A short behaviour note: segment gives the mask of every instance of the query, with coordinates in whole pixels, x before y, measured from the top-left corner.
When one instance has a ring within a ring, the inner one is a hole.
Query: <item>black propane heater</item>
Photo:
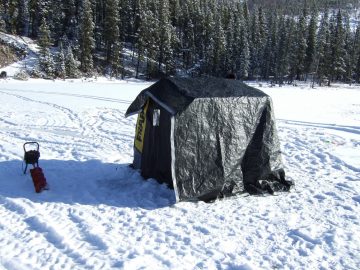
[[[26,171],[29,164],[33,165],[33,169],[30,169],[31,176],[34,184],[35,190],[38,193],[45,189],[48,189],[47,182],[42,170],[39,166],[39,159],[40,155],[39,148],[39,143],[35,142],[27,142],[23,144],[24,154],[24,159],[25,165],[24,174],[26,174]]]
[[[34,169],[35,167],[39,167],[39,163],[38,165],[40,155],[39,148],[39,144],[36,142],[27,142],[23,144],[24,154],[24,159],[25,165],[24,174],[26,174],[26,171],[29,164],[33,165]]]

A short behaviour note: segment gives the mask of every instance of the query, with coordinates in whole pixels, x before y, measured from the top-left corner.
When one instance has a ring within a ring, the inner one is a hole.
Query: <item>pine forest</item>
[[[81,76],[93,76],[98,74],[121,78],[128,77],[151,79],[174,74],[192,76],[209,75],[221,77],[233,74],[240,80],[265,80],[280,84],[298,81],[310,81],[319,85],[329,85],[333,82],[342,82],[347,83],[360,82],[360,39],[359,10],[360,5],[358,1],[334,1],[330,0],[316,1],[280,1],[188,0],[2,0],[0,4],[0,31],[11,34],[29,37],[36,40],[39,46],[39,65],[30,72],[32,76],[56,78],[73,78]]]

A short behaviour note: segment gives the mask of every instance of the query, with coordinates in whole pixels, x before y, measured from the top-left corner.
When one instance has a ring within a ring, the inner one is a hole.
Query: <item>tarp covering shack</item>
[[[271,98],[261,91],[235,80],[205,77],[201,78],[163,78],[140,93],[127,110],[126,115],[138,114],[134,144],[134,167],[140,170],[143,177],[148,178],[154,178],[173,187],[178,201],[209,200],[244,192],[254,193],[282,191],[288,191],[292,183],[285,180],[285,174],[281,158],[281,151],[274,118]]]

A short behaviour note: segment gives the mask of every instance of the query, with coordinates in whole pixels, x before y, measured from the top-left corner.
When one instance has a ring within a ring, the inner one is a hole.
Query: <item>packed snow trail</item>
[[[137,172],[129,168],[132,158],[135,117],[124,119],[124,112],[136,95],[150,83],[140,82],[116,82],[101,79],[92,81],[56,81],[34,80],[19,82],[11,80],[0,81],[0,250],[0,269],[237,269],[360,269],[360,221],[358,215],[360,211],[360,86],[310,89],[306,87],[261,88],[273,98],[287,176],[297,184],[291,193],[283,193],[276,196],[238,196],[210,203],[175,203],[174,192],[154,180],[144,181]],[[23,153],[22,145],[26,141],[39,141],[41,154],[40,162],[51,189],[36,195],[29,174],[23,175],[21,170]]]

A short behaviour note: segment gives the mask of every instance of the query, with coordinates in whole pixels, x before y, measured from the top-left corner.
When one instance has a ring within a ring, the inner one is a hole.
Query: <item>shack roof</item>
[[[195,99],[200,98],[227,98],[250,97],[260,98],[268,96],[263,92],[245,84],[240,81],[235,80],[211,77],[188,78],[176,77],[170,77],[161,79],[141,92],[129,107],[125,115],[128,116],[139,112],[144,105],[148,97],[150,97],[156,102],[172,114],[182,111]]]

